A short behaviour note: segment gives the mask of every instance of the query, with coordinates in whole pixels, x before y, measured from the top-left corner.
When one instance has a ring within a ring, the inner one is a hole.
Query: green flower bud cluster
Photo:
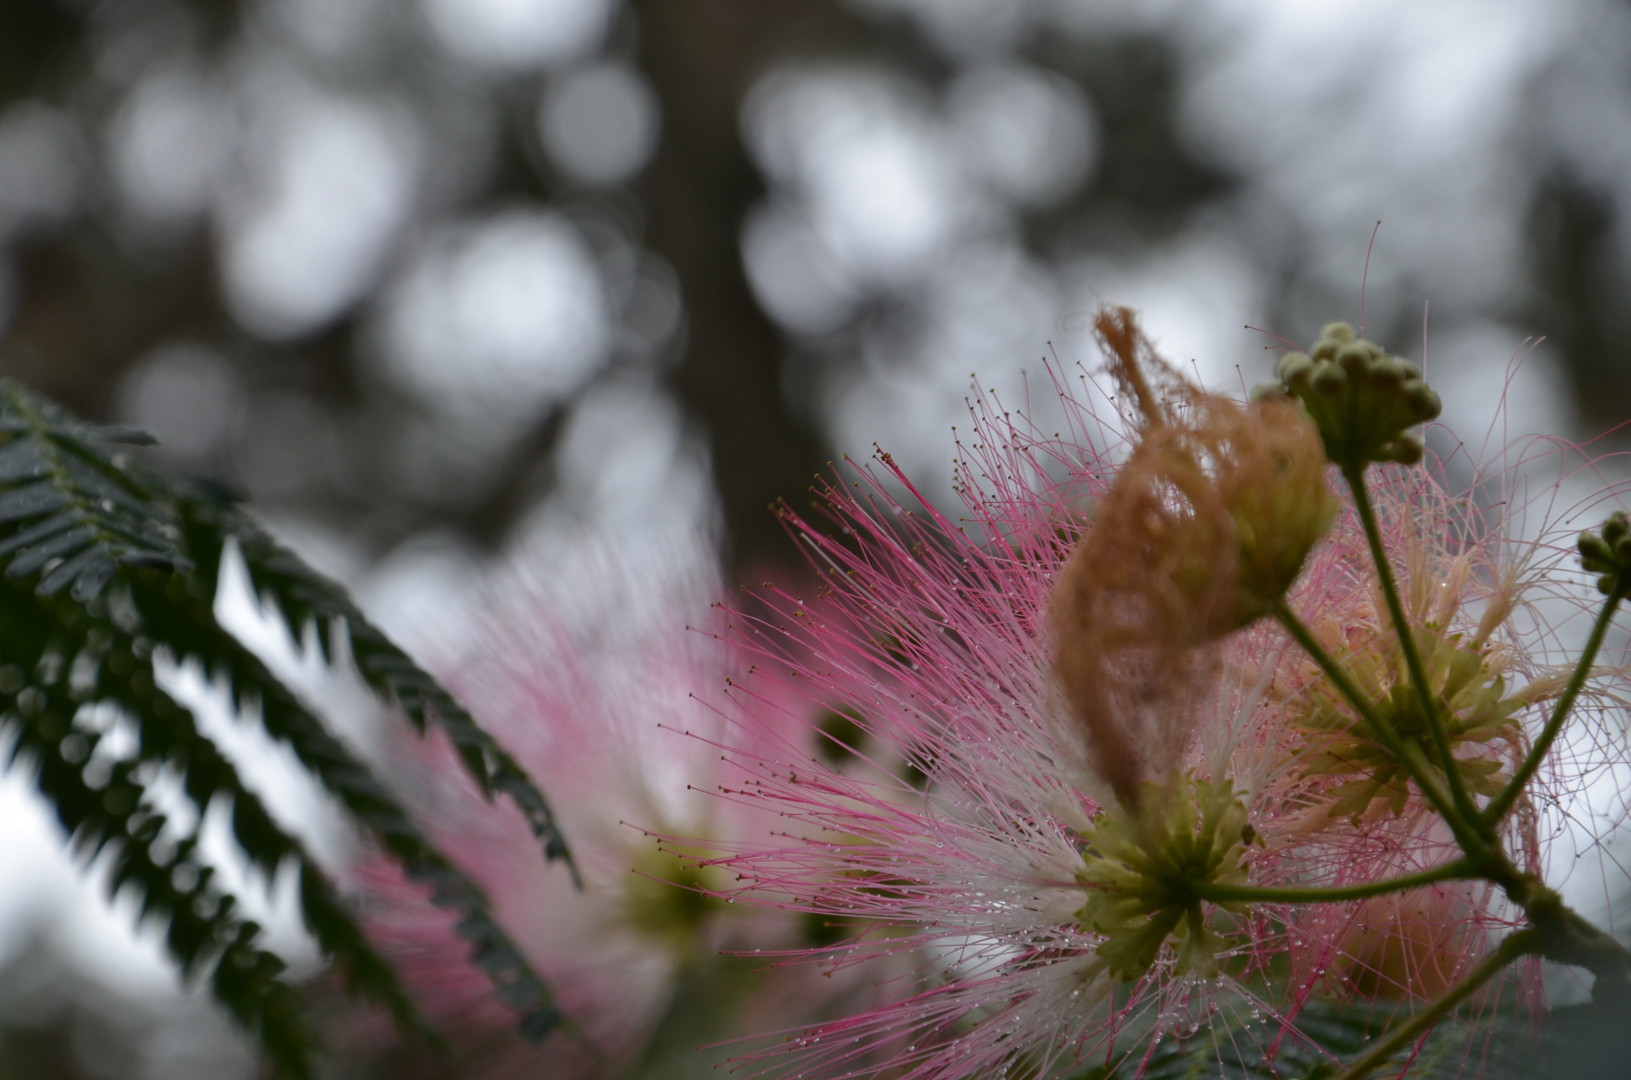
[[[1265,388],[1268,393],[1284,392],[1302,403],[1320,432],[1329,459],[1346,470],[1359,470],[1369,463],[1390,461],[1408,465],[1419,461],[1425,449],[1421,437],[1408,429],[1437,417],[1442,409],[1439,396],[1425,383],[1418,368],[1406,360],[1388,355],[1372,341],[1358,338],[1350,324],[1335,321],[1324,326],[1320,337],[1306,354],[1295,352],[1282,356],[1277,369],[1280,385]]]
[[[1096,954],[1111,976],[1129,982],[1150,971],[1168,937],[1176,937],[1176,975],[1194,971],[1209,978],[1218,975],[1217,954],[1230,943],[1211,929],[1193,885],[1197,883],[1245,884],[1249,870],[1243,856],[1252,837],[1245,808],[1227,780],[1218,784],[1184,775],[1165,787],[1146,783],[1136,818],[1102,813],[1085,837],[1084,864],[1076,879],[1088,892],[1087,904],[1076,914],[1083,929],[1103,936]],[[1237,905],[1219,904],[1234,911]]]
[[[1578,548],[1584,568],[1588,571],[1599,574],[1597,585],[1600,592],[1607,596],[1623,596],[1631,591],[1631,522],[1624,511],[1617,511],[1604,522],[1599,532],[1584,531],[1579,537]]]

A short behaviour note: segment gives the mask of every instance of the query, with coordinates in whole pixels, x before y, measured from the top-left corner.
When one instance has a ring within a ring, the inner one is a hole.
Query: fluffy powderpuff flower
[[[448,746],[431,742],[396,763],[395,771],[442,847],[487,890],[497,915],[555,993],[569,1024],[539,1051],[516,1036],[512,1014],[497,1001],[442,913],[384,859],[369,860],[353,872],[368,904],[368,928],[457,1052],[462,1076],[535,1076],[546,1065],[550,1077],[618,1075],[640,1056],[682,979],[714,974],[721,949],[791,948],[806,941],[806,928],[796,917],[724,904],[699,890],[724,882],[722,873],[684,865],[639,827],[690,837],[697,844],[762,836],[767,827],[756,813],[691,790],[740,779],[737,768],[721,759],[719,745],[751,756],[755,740],[733,731],[689,693],[740,678],[747,666],[739,651],[687,624],[707,625],[718,587],[712,556],[699,542],[626,552],[593,540],[572,551],[551,550],[514,566],[488,594],[474,638],[433,665],[476,716],[550,792],[582,880],[578,888],[559,864],[546,864],[524,823],[487,803],[463,778]],[[795,985],[785,978],[754,993],[742,1022],[764,1025],[809,1016],[810,1004],[834,993],[832,984]],[[814,737],[807,714],[788,709],[806,746]],[[781,737],[772,729],[760,729],[761,746]],[[688,1031],[687,1051],[703,1039]]]
[[[1221,885],[1346,885],[1436,865],[1457,851],[1416,793],[1361,761],[1344,775],[1328,759],[1337,743],[1365,741],[1282,631],[1262,621],[1224,637],[1197,633],[1187,647],[1211,649],[1205,682],[1185,676],[1183,695],[1155,685],[1163,728],[1113,701],[1102,721],[1085,723],[1056,667],[1055,585],[1108,521],[1120,476],[1138,459],[1151,408],[1120,417],[1108,392],[1087,374],[1049,372],[1063,431],[1051,435],[989,394],[973,401],[974,440],[959,444],[956,478],[964,509],[954,520],[926,504],[889,457],[816,494],[833,530],[785,516],[824,579],[811,601],[772,588],[732,629],[764,657],[759,682],[852,715],[880,761],[899,758],[911,769],[839,773],[786,744],[778,760],[737,758],[757,779],[722,792],[724,800],[772,807],[791,824],[782,844],[744,844],[704,866],[735,876],[723,896],[811,913],[852,929],[846,940],[788,959],[837,970],[887,957],[904,969],[894,1003],[798,1033],[747,1056],[762,1068],[818,1077],[1056,1077],[1086,1061],[1149,1053],[1166,1033],[1188,1038],[1209,1017],[1211,1038],[1246,1056],[1313,1052],[1292,1021],[1315,994],[1384,998],[1404,1008],[1479,960],[1507,919],[1491,888],[1445,884],[1374,903],[1203,904],[1183,892],[1185,874]],[[1383,471],[1383,517],[1419,630],[1448,642],[1439,689],[1453,699],[1468,687],[1483,723],[1469,725],[1453,750],[1459,768],[1493,778],[1525,743],[1525,726],[1557,687],[1547,660],[1560,637],[1529,594],[1551,590],[1569,551],[1546,531],[1515,537],[1500,530],[1536,504],[1508,498],[1493,512],[1480,492],[1450,500],[1438,472]],[[1398,680],[1359,525],[1348,512],[1314,554],[1289,598],[1349,661],[1371,654],[1379,681]],[[1539,869],[1534,807],[1526,804],[1504,822],[1501,839],[1521,867]],[[1096,727],[1114,724],[1139,751],[1136,788],[1114,774]],[[1123,691],[1160,673],[1108,662],[1099,669]],[[1386,791],[1360,807],[1344,786],[1358,781]],[[1536,963],[1518,973],[1527,1000],[1537,1000]],[[739,722],[750,730],[766,714],[749,703]],[[1305,505],[1304,538],[1325,512]],[[1369,916],[1395,902],[1392,924]]]
[[[1168,1029],[1188,1014],[1197,987],[1242,1016],[1269,1007],[1243,986],[1210,982],[1218,914],[1209,910],[1186,940],[1203,946],[1179,976],[1183,958],[1157,939],[1147,959],[1130,940],[1125,963],[1108,960],[1100,947],[1138,912],[1092,905],[1090,848],[1109,866],[1139,847],[1138,829],[1117,844],[1104,830],[1103,809],[1117,801],[1116,781],[1101,769],[1092,733],[1072,711],[1053,669],[1049,608],[1054,586],[1089,512],[1109,491],[1134,439],[1130,424],[1100,420],[1106,397],[1086,384],[1077,392],[1056,383],[1072,433],[1050,440],[985,398],[976,407],[976,439],[957,472],[967,517],[908,511],[890,496],[891,483],[913,490],[886,454],[879,457],[887,481],[862,471],[858,499],[830,486],[819,493],[841,534],[832,538],[795,517],[788,523],[813,552],[826,579],[814,602],[775,593],[768,616],[739,616],[737,630],[783,664],[764,664],[761,674],[855,717],[880,758],[898,756],[927,782],[889,772],[839,774],[785,749],[778,764],[741,760],[760,777],[726,798],[773,806],[796,824],[785,845],[739,845],[734,856],[707,864],[738,876],[728,896],[788,906],[852,928],[853,937],[805,957],[830,970],[888,955],[911,958],[896,1004],[809,1031],[756,1057],[766,1061],[791,1048],[804,1075],[874,1075],[883,1061],[901,1077],[986,1076],[1022,1064],[1029,1075],[1049,1076],[1112,1049],[1118,1031],[1144,1024]],[[1214,733],[1254,713],[1263,688],[1223,674],[1242,670],[1238,658],[1225,655],[1203,698],[1182,701],[1177,748],[1164,758],[1180,775],[1151,777],[1177,798],[1209,802],[1201,726]],[[1239,860],[1246,817],[1221,787],[1231,855]],[[1220,784],[1234,749],[1212,744]],[[1143,801],[1160,819],[1161,797]]]
[[[1371,495],[1409,624],[1435,698],[1447,706],[1447,739],[1455,768],[1473,796],[1494,797],[1510,779],[1573,671],[1575,651],[1598,606],[1573,542],[1582,523],[1596,522],[1623,498],[1624,484],[1609,479],[1609,461],[1557,438],[1533,437],[1470,455],[1465,445],[1416,469],[1385,465],[1371,471]],[[1291,762],[1266,783],[1260,806],[1300,869],[1290,880],[1346,885],[1422,871],[1460,856],[1461,850],[1416,786],[1299,649],[1282,653],[1266,690],[1282,738],[1296,747]],[[1435,997],[1472,969],[1519,918],[1492,884],[1450,881],[1361,903],[1287,906],[1278,913],[1293,976],[1286,1008],[1292,1014],[1313,994],[1392,1000],[1406,1007]],[[1595,807],[1623,760],[1627,670],[1623,644],[1616,659],[1602,655],[1574,709],[1567,748],[1552,753],[1500,826],[1498,838],[1515,867],[1561,886],[1573,866],[1549,866],[1546,839],[1566,838],[1577,849],[1596,844],[1628,817],[1623,795]],[[1345,514],[1315,553],[1289,600],[1327,650],[1340,661],[1396,732],[1417,742],[1443,789],[1447,770],[1428,734],[1358,521]],[[1480,995],[1475,1019],[1505,1000],[1535,1009],[1544,1004],[1537,959]]]

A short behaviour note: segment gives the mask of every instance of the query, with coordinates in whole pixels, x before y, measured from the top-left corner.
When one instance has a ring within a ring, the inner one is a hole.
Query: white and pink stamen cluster
[[[1457,841],[1408,777],[1390,771],[1319,669],[1276,622],[1253,615],[1177,649],[1103,662],[1112,717],[1086,723],[1061,683],[1055,595],[1072,553],[1110,523],[1095,516],[1148,432],[1148,417],[1090,373],[1047,370],[1056,434],[983,392],[972,401],[973,437],[958,444],[956,514],[936,511],[887,454],[816,491],[824,523],[784,514],[821,580],[808,595],[774,585],[732,612],[728,636],[757,657],[754,676],[727,689],[719,710],[745,731],[781,730],[773,749],[723,750],[748,781],[718,786],[719,798],[773,815],[774,835],[718,844],[699,865],[729,877],[716,896],[809,914],[830,924],[838,941],[781,955],[780,964],[873,970],[887,1004],[779,1036],[745,1057],[748,1069],[825,1078],[1057,1077],[1096,1062],[1138,1067],[1164,1038],[1230,1041],[1242,1057],[1324,1053],[1297,1029],[1298,1014],[1315,998],[1373,1001],[1380,1016],[1407,1015],[1475,969],[1523,915],[1487,880],[1446,880],[1364,899],[1299,903],[1187,900],[1194,915],[1140,960],[1126,935],[1162,916],[1129,885],[1121,923],[1104,917],[1104,894],[1120,887],[1092,867],[1158,832],[1211,853],[1217,887],[1341,888],[1429,870],[1459,856]],[[1537,442],[1474,474],[1457,495],[1446,478],[1465,461],[1379,465],[1370,490],[1413,629],[1453,723],[1452,755],[1480,799],[1513,773],[1565,677],[1579,621],[1592,615],[1573,560],[1574,514],[1614,501],[1612,491],[1563,508],[1584,456],[1571,446]],[[1354,506],[1348,501],[1304,559],[1282,600],[1402,726],[1410,723],[1397,646]],[[1602,664],[1587,683],[1577,714],[1598,750],[1551,756],[1497,832],[1497,847],[1525,875],[1546,869],[1541,837],[1565,796],[1608,769],[1625,668]],[[1527,958],[1487,985],[1463,1013],[1472,1041],[1498,1007],[1542,1005],[1538,958]],[[785,733],[791,699],[850,718],[842,769]],[[1114,724],[1141,776],[1117,775],[1092,724]],[[1193,598],[1177,560],[1167,577],[1176,611]],[[1184,664],[1165,686],[1148,657]],[[1543,463],[1556,465],[1558,483],[1533,482]],[[1412,434],[1392,461],[1421,454]],[[1209,826],[1195,807],[1217,805]]]

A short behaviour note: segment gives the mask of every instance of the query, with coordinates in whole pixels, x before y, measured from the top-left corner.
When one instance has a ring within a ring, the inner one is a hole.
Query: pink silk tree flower
[[[694,789],[742,781],[741,769],[721,757],[722,751],[746,755],[791,737],[812,746],[811,713],[786,709],[787,723],[744,734],[692,696],[747,673],[743,651],[697,629],[708,626],[719,585],[712,555],[701,543],[627,551],[586,543],[582,548],[516,564],[488,592],[473,639],[432,667],[554,798],[582,885],[542,858],[525,823],[486,802],[464,778],[446,743],[427,743],[398,762],[396,771],[442,847],[487,889],[497,915],[554,991],[569,1023],[541,1049],[527,1046],[441,912],[383,858],[366,862],[353,873],[368,902],[368,927],[458,1054],[460,1075],[491,1077],[619,1075],[640,1057],[681,979],[714,965],[721,950],[788,949],[807,942],[806,921],[778,912],[728,906],[703,890],[726,882],[724,872],[685,864],[640,828],[695,838],[695,843],[765,841],[773,824],[760,811],[707,797]],[[835,991],[831,983],[812,977],[768,983],[755,994],[753,1023],[792,1022]]]
[[[1353,507],[1338,512],[1318,447],[1293,412],[1229,401],[1189,387],[1155,357],[1126,311],[1108,308],[1097,326],[1112,378],[1048,369],[1060,419],[1047,425],[983,392],[972,401],[973,438],[958,442],[956,516],[932,508],[888,456],[816,491],[828,528],[783,514],[822,579],[809,598],[773,587],[735,616],[729,633],[760,658],[751,687],[765,697],[794,693],[852,719],[874,749],[874,769],[834,770],[783,735],[780,755],[726,754],[754,779],[717,788],[723,803],[770,808],[786,821],[780,840],[728,844],[729,855],[695,863],[732,879],[716,896],[823,918],[849,931],[842,939],[786,958],[829,971],[876,965],[892,990],[886,1004],[784,1036],[746,1055],[745,1067],[815,1078],[1058,1077],[1091,1062],[1146,1062],[1162,1039],[1207,1033],[1248,1058],[1324,1054],[1296,1029],[1296,1016],[1315,996],[1375,1000],[1406,1011],[1480,961],[1515,916],[1491,886],[1449,880],[1377,899],[1295,904],[1228,899],[1232,888],[1347,886],[1437,867],[1459,851],[1408,779],[1395,773],[1285,631],[1261,615],[1286,604],[1406,722],[1397,648]],[[1455,713],[1451,756],[1476,793],[1511,775],[1537,710],[1558,696],[1575,617],[1587,610],[1572,563],[1574,523],[1558,494],[1521,497],[1533,456],[1475,476],[1465,495],[1447,495],[1447,463],[1380,469],[1376,503],[1430,677]],[[1503,820],[1497,840],[1519,868],[1543,870],[1534,799]],[[1607,666],[1591,682],[1585,723],[1601,734],[1623,678]],[[1556,793],[1605,763],[1548,764],[1536,791]],[[741,695],[726,711],[744,732],[785,720]],[[1509,976],[1523,1002],[1539,1004],[1538,960]],[[1567,469],[1568,448],[1536,444]],[[1491,1007],[1505,991],[1498,980],[1478,1000]],[[1393,448],[1404,461],[1414,435]]]

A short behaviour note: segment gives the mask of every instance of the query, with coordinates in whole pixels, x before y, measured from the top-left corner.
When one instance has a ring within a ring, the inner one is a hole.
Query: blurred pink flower
[[[446,743],[427,743],[395,769],[441,846],[487,889],[497,915],[557,995],[575,1034],[552,1036],[542,1055],[515,1036],[513,1015],[499,1003],[441,913],[385,859],[369,860],[354,871],[369,905],[369,927],[423,1003],[431,1022],[451,1037],[466,1076],[534,1076],[546,1059],[551,1077],[615,1074],[636,1059],[671,1003],[677,979],[711,962],[721,950],[787,949],[806,941],[804,921],[779,912],[729,907],[697,889],[724,883],[722,872],[693,867],[666,853],[642,828],[695,838],[697,845],[764,837],[771,824],[759,810],[713,799],[691,789],[741,781],[740,767],[721,758],[722,749],[748,756],[785,736],[773,710],[753,735],[732,727],[691,693],[723,686],[747,671],[741,650],[687,625],[708,626],[719,585],[711,554],[699,544],[620,551],[589,544],[516,563],[489,592],[473,638],[434,667],[486,728],[497,736],[552,797],[583,881],[578,891],[561,865],[546,863],[521,819],[485,802],[464,777]],[[812,988],[781,986],[757,995],[758,1021],[808,1016]],[[806,747],[814,737],[807,710],[783,712]]]

